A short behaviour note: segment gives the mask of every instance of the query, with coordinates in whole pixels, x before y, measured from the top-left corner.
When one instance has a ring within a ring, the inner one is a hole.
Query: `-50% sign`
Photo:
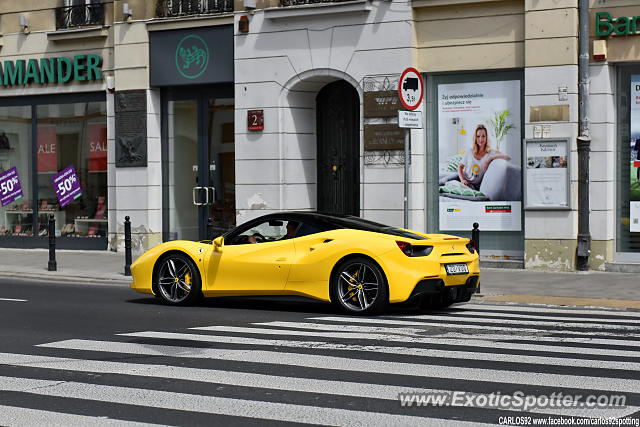
[[[16,167],[13,167],[1,173],[0,174],[0,204],[3,206],[7,205],[22,197],[23,193],[21,187],[18,173]]]
[[[82,189],[74,166],[70,165],[52,177],[52,184],[55,191],[61,207],[64,207],[82,195]]]
[[[66,178],[61,182],[58,183],[58,185],[57,192],[62,196],[69,192],[73,189],[74,185],[77,181],[77,176],[73,175]]]

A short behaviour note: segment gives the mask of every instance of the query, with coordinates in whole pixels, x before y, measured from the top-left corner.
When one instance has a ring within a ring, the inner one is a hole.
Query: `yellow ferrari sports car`
[[[479,256],[470,239],[440,234],[428,234],[392,227],[351,216],[304,212],[288,212],[266,215],[247,222],[211,241],[169,241],[154,247],[139,257],[131,266],[133,281],[130,287],[139,292],[156,295],[170,304],[183,305],[192,304],[202,297],[257,295],[299,295],[333,303],[343,311],[352,314],[368,314],[380,312],[390,303],[400,303],[417,297],[424,308],[442,308],[457,302],[468,302],[479,282]]]

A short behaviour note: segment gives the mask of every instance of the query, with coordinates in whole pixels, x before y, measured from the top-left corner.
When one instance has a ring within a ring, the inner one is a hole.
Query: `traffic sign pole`
[[[411,129],[405,129],[404,148],[404,209],[404,228],[407,229],[409,225],[408,219],[409,215],[409,157],[410,155],[409,150],[411,138]]]
[[[410,67],[403,71],[399,80],[398,87],[398,95],[403,106],[408,112],[399,111],[398,118],[398,123],[400,127],[406,128],[404,142],[404,229],[408,228],[409,224],[409,174],[410,156],[411,128],[422,128],[422,122],[421,117],[415,117],[418,115],[414,111],[421,105],[424,94],[424,84],[421,76],[418,70]]]

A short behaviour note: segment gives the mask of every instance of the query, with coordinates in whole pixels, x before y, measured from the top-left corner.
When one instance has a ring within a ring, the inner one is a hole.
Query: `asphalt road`
[[[298,299],[232,298],[209,300],[195,307],[172,307],[122,286],[35,282],[1,279],[0,292],[0,425],[125,425],[148,424],[177,425],[274,425],[298,423],[334,425],[459,425],[497,424],[528,425],[535,419],[623,417],[638,421],[640,414],[640,312],[541,306],[466,304],[441,312],[421,313],[410,307],[399,307],[378,318],[341,317],[330,305]],[[540,398],[555,393],[571,396],[625,396],[625,407],[552,406]],[[403,406],[398,395],[409,392],[450,397],[443,406]],[[489,403],[490,396],[516,396],[520,394],[539,398],[540,407],[524,410],[518,401],[502,406]],[[453,392],[465,392],[457,407],[450,399]]]

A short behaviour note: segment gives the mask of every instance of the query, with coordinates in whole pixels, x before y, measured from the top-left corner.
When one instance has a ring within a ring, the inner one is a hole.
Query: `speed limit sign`
[[[419,72],[414,68],[407,68],[401,75],[398,85],[398,93],[401,103],[406,109],[411,111],[417,109],[421,104],[424,94],[424,87],[422,79]]]

